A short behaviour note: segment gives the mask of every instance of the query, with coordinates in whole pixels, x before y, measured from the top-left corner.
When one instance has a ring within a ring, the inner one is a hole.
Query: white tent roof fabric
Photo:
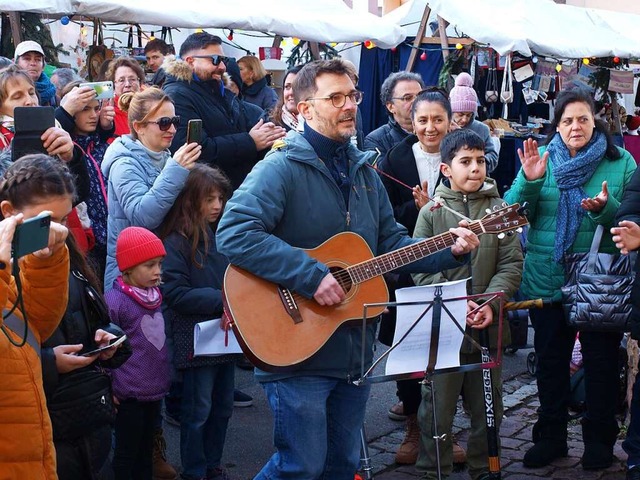
[[[371,40],[380,47],[390,48],[403,41],[405,36],[401,27],[372,14],[352,10],[341,0],[279,0],[275,1],[255,0],[179,0],[84,0],[0,0],[0,11],[23,11],[56,15],[69,15],[73,14],[95,17],[107,22],[131,22],[178,28],[230,28],[266,32],[320,42],[347,42]]]
[[[428,3],[431,8],[430,22],[438,15],[448,21],[452,27],[481,43],[488,44],[502,55],[516,51],[529,57],[534,53],[562,58],[599,57],[615,56],[624,57],[640,57],[640,37],[636,34],[640,16],[557,4],[550,0],[413,0],[382,17],[404,27],[406,36],[415,36],[424,10]]]

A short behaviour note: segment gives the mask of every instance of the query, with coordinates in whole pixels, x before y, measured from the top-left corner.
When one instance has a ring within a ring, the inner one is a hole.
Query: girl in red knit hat
[[[162,298],[159,288],[161,276],[161,262],[166,254],[164,246],[158,237],[148,230],[140,227],[128,227],[121,232],[117,239],[115,256],[121,274],[114,283],[114,288],[107,292],[105,296],[112,322],[120,326],[130,340],[133,353],[127,362],[112,372],[113,392],[119,403],[115,426],[115,447],[113,465],[116,480],[134,478],[152,478],[152,463],[153,441],[162,400],[168,392],[170,383],[169,362],[161,304]]]

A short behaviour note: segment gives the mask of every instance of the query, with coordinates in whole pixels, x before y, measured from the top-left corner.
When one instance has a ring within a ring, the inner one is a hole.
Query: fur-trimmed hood
[[[187,62],[179,58],[174,55],[166,56],[161,67],[165,71],[167,75],[171,75],[178,80],[190,82],[193,80],[193,71]]]

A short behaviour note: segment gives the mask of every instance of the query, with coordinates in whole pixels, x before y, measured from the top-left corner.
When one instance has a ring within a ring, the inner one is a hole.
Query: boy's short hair
[[[485,143],[481,137],[478,134],[471,130],[466,128],[462,128],[448,133],[441,141],[440,146],[441,162],[446,164],[451,165],[453,159],[461,149],[466,148],[470,150],[478,150],[485,151]]]
[[[144,53],[145,55],[150,52],[155,51],[159,51],[162,55],[166,56],[174,53],[172,47],[170,46],[164,41],[161,39],[156,38],[148,41],[144,48]]]

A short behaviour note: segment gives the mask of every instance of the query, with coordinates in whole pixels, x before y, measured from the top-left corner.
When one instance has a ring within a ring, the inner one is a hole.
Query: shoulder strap
[[[12,313],[3,320],[4,325],[10,329],[19,336],[24,330],[25,326],[25,322],[19,317]],[[33,349],[40,358],[41,355],[41,346],[31,328],[27,324],[27,336],[26,341]]]

